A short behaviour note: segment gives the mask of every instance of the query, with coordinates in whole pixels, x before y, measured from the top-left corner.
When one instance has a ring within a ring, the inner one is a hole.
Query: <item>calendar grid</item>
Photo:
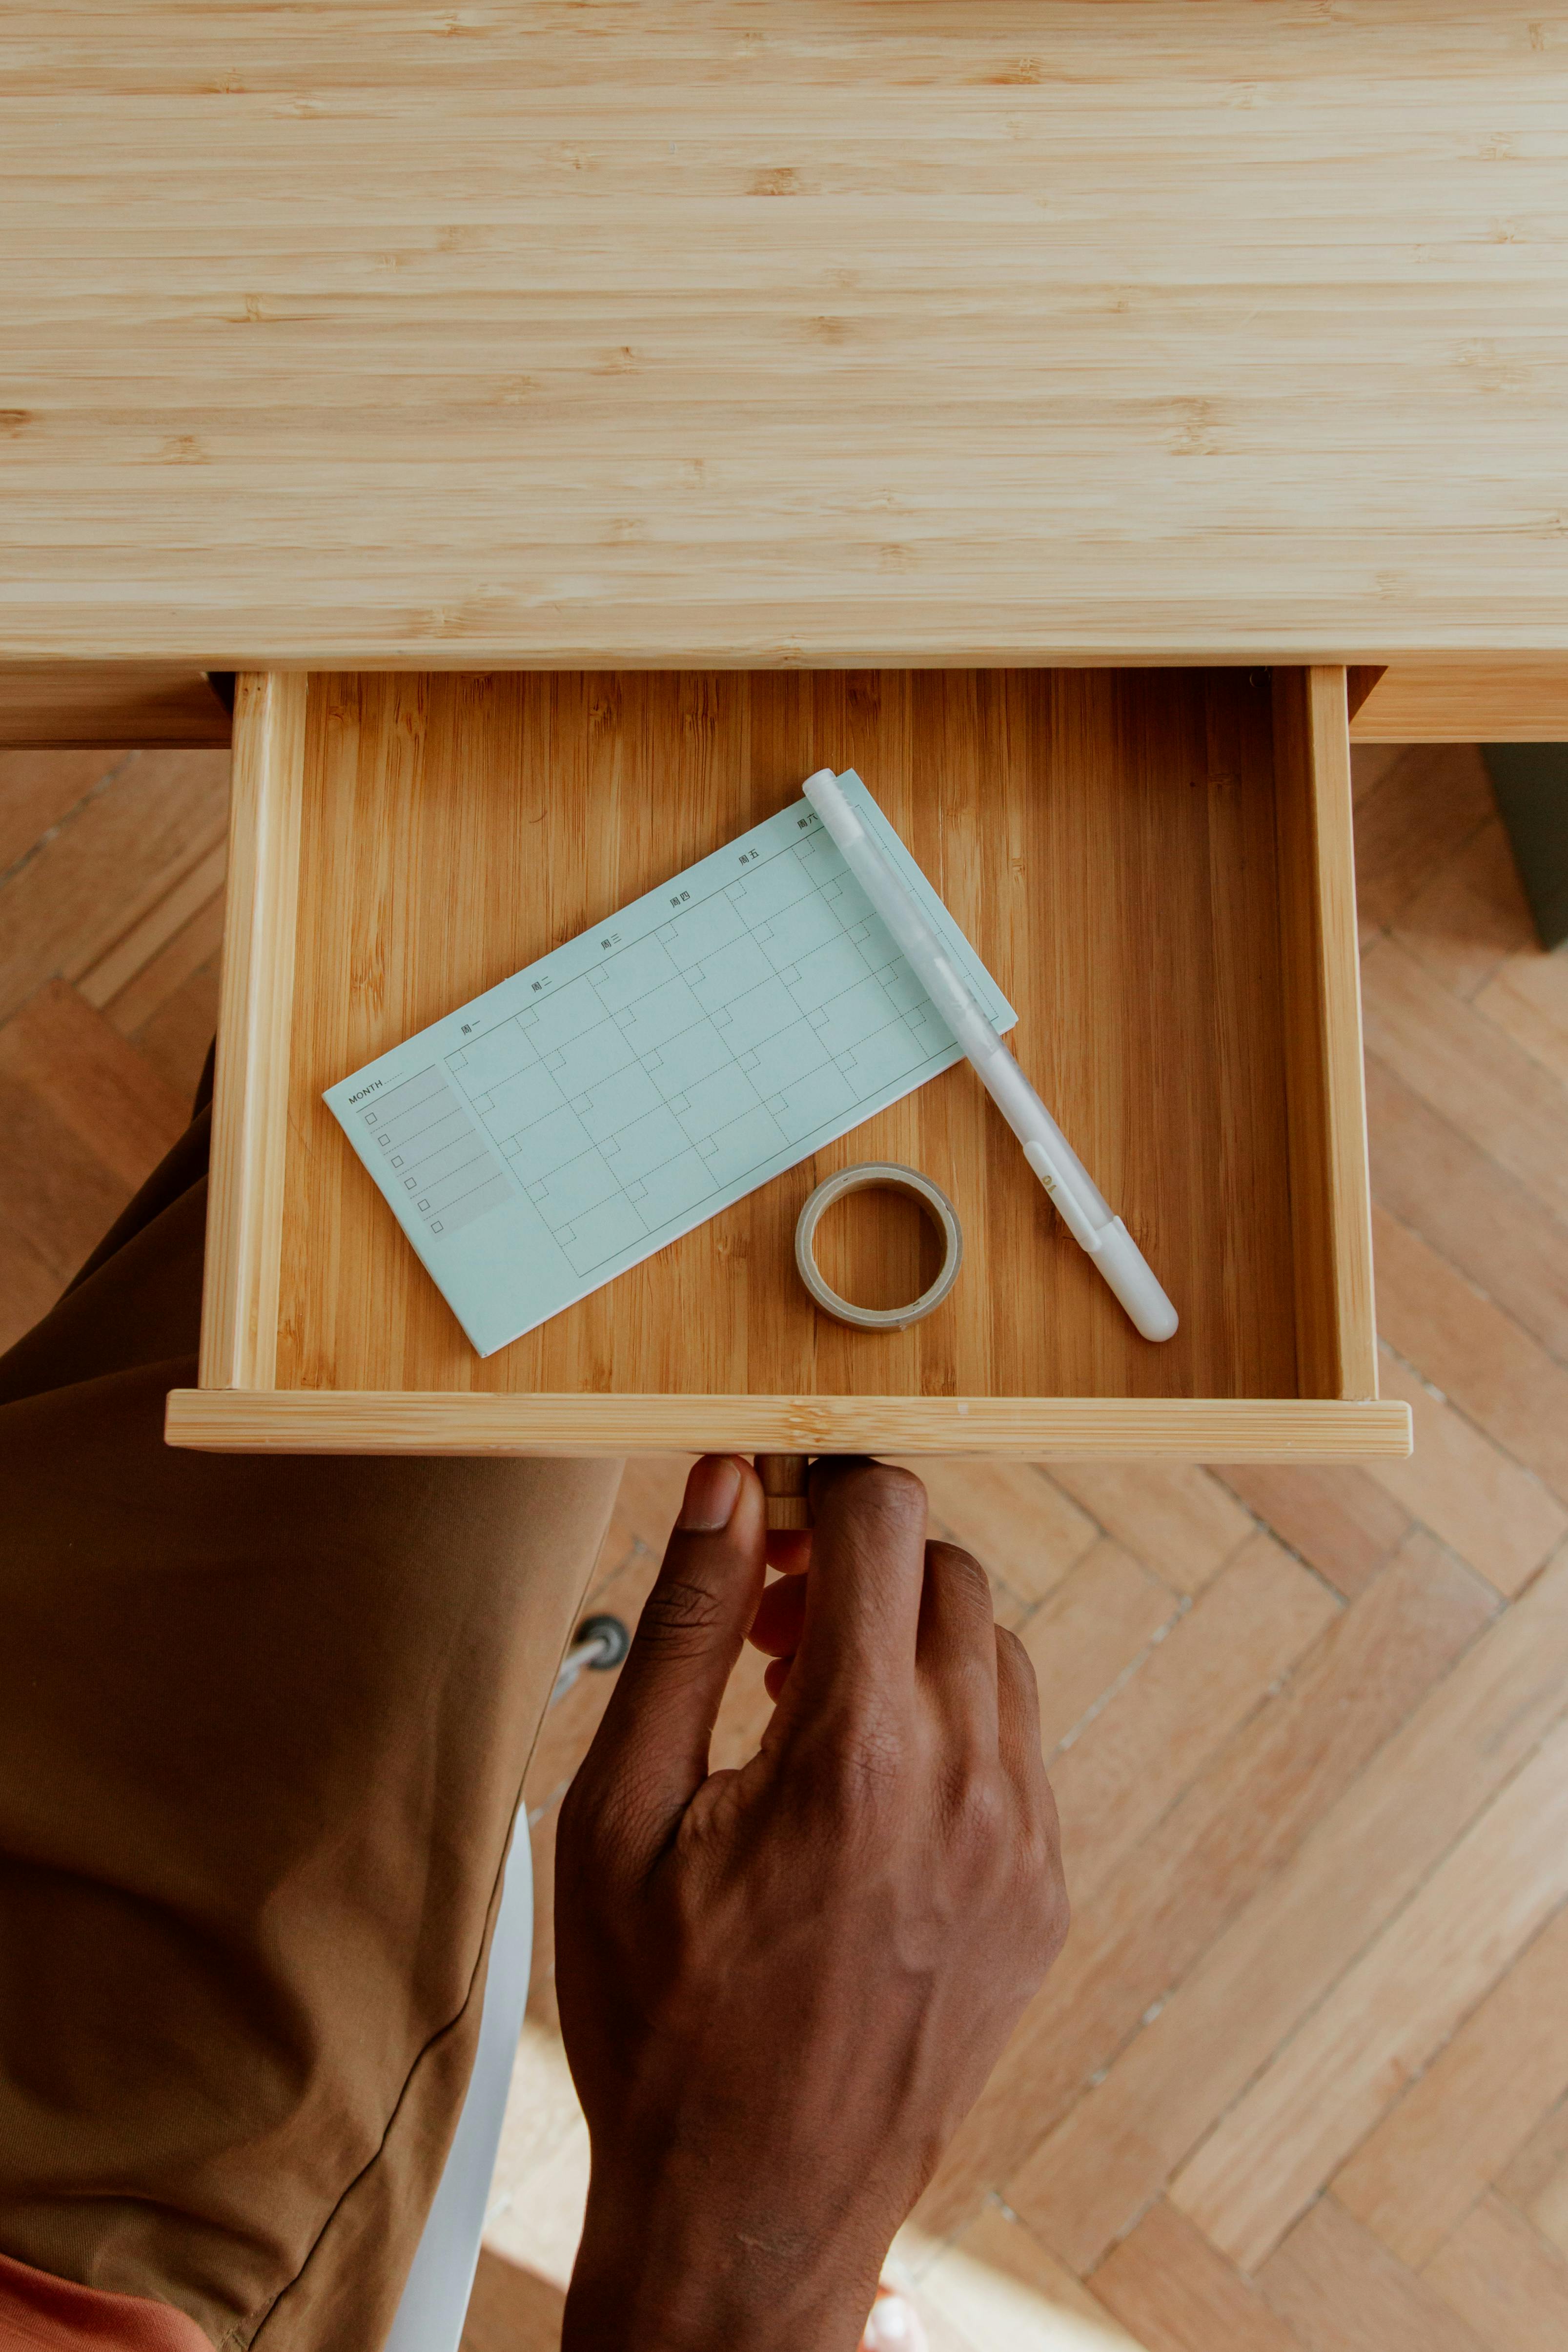
[[[329,1091],[326,1098],[482,1352],[516,1336],[952,1065],[959,1050],[812,810],[801,801]],[[999,1030],[1012,1024],[1011,1011],[858,779],[844,779],[974,976]],[[477,1299],[487,1243],[512,1271],[506,1298]]]

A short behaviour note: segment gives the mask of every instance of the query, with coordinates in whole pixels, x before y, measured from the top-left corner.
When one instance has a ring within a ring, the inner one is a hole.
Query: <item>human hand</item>
[[[677,1527],[600,1731],[563,1805],[557,1870],[558,1986],[566,2049],[590,2127],[593,2158],[584,2235],[568,2300],[562,2352],[852,2352],[871,2306],[883,2254],[1063,1940],[1067,1917],[1054,1806],[1043,1769],[1032,1669],[1017,1638],[996,1629],[985,1576],[967,1553],[925,1539],[925,1491],[911,1474],[861,1460],[817,1465],[809,1567],[764,1591],[765,1508],[756,1473],[734,1457],[706,1457],[693,1468]],[[738,1771],[708,1773],[709,1738],[729,1674],[754,1623],[778,1702],[758,1756]]]

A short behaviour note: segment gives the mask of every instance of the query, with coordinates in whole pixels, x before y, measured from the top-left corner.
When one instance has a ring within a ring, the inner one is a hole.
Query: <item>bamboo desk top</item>
[[[212,667],[1396,660],[1405,654],[1539,655],[1568,648],[1568,13],[1548,0],[1396,0],[1332,8],[1302,0],[912,0],[908,6],[721,0],[266,5],[262,0],[14,0],[0,21],[0,663],[162,659]]]

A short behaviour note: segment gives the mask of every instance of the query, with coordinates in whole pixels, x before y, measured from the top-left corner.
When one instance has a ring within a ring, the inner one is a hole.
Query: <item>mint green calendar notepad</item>
[[[488,1356],[961,1060],[962,1054],[803,798],[334,1086],[323,1097],[478,1353]],[[1017,1017],[857,775],[840,780],[865,823],[905,878],[1001,1034]]]

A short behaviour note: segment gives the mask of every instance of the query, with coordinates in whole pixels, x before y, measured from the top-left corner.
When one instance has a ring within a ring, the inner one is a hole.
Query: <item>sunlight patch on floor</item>
[[[1068,2269],[1035,2240],[999,2200],[994,2200],[952,2243],[939,2249],[909,2227],[897,2239],[888,2273],[911,2285],[932,2337],[932,2352],[1138,2352],[1137,2343]]]
[[[568,2283],[581,2229],[589,2174],[589,2137],[559,2037],[529,2018],[525,2022],[507,2100],[484,2235],[486,2245],[564,2289]]]

